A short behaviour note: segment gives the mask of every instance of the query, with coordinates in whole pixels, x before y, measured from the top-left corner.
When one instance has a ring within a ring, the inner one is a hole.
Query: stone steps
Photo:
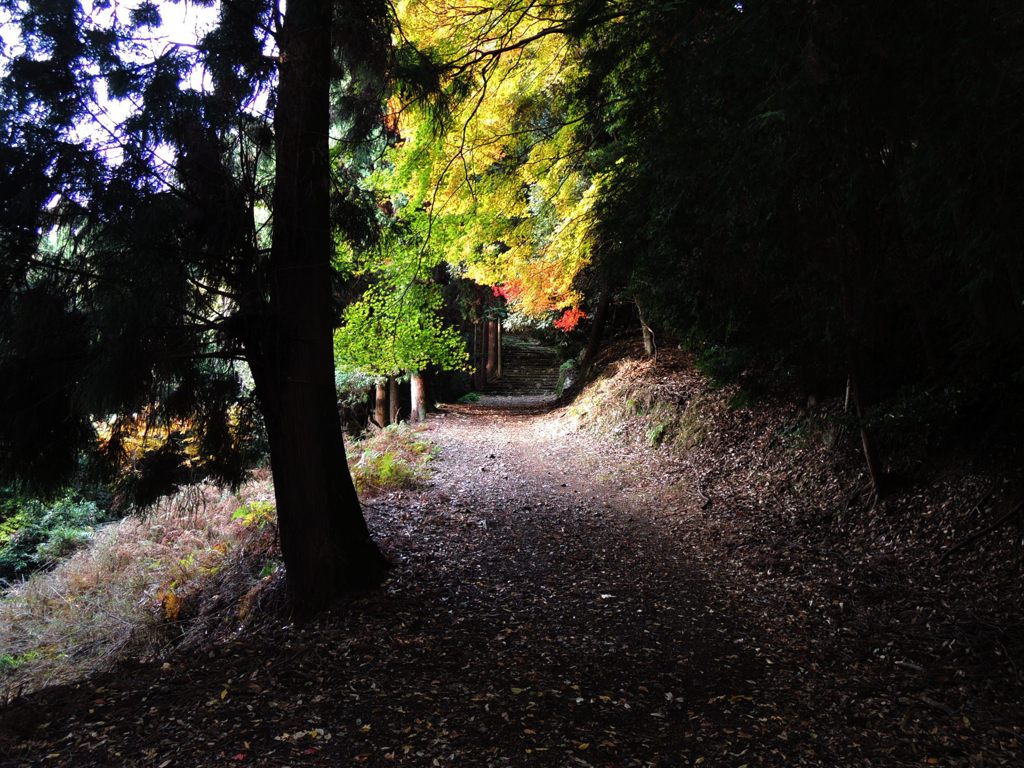
[[[503,395],[534,395],[554,392],[557,385],[560,359],[554,349],[531,343],[513,343],[504,345],[502,353],[502,376],[499,380],[489,383],[484,391],[488,394]]]

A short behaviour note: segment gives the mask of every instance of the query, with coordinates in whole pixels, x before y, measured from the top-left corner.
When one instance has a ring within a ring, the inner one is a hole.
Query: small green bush
[[[59,526],[51,531],[47,540],[39,544],[36,550],[37,560],[42,564],[55,563],[68,556],[85,546],[91,541],[93,532],[91,528],[77,528],[66,526]]]
[[[6,519],[0,528],[0,580],[7,581],[24,576],[33,571],[53,564],[84,546],[91,538],[96,527],[105,521],[105,515],[94,502],[80,499],[71,493],[49,504],[36,499],[21,500],[18,511]]]
[[[481,397],[478,393],[474,392],[469,392],[460,397],[457,401],[458,403],[467,404],[475,403],[480,401]]]
[[[363,494],[419,486],[428,477],[427,464],[436,455],[437,447],[423,438],[418,428],[403,424],[389,426],[372,434],[363,440],[352,444],[349,448],[351,472],[358,491]]]
[[[253,500],[238,508],[231,516],[232,520],[238,521],[245,527],[254,527],[262,529],[276,521],[276,508],[271,502],[259,500]]]
[[[8,654],[0,655],[0,672],[8,672],[16,669],[41,657],[41,654],[37,651],[32,650],[18,655]]]
[[[646,433],[647,442],[650,447],[655,448],[661,445],[665,438],[668,430],[669,424],[664,422],[660,422],[651,426]]]

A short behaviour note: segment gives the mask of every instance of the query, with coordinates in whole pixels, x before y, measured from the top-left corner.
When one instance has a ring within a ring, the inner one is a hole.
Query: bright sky
[[[218,14],[218,7],[201,7],[186,0],[185,2],[159,2],[162,23],[159,28],[139,31],[136,41],[140,46],[138,61],[151,60],[175,44],[192,45],[215,26]],[[129,101],[109,99],[101,82],[97,86],[97,103],[93,121],[84,121],[77,129],[78,136],[105,148],[108,158],[116,164],[120,156],[117,127],[136,107]],[[131,0],[98,10],[94,9],[92,0],[81,0],[88,24],[99,28],[108,27],[115,19],[126,24],[131,11],[141,5],[141,0]],[[19,27],[11,22],[9,14],[0,10],[0,74],[5,73],[10,58],[24,52]],[[202,69],[195,69],[183,86],[201,90],[207,81]],[[158,158],[169,164],[173,159],[173,152],[167,147],[157,151]]]

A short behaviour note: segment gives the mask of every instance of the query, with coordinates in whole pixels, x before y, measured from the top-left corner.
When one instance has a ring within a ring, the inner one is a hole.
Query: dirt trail
[[[430,420],[429,435],[440,447],[429,488],[386,496],[367,505],[369,523],[396,566],[383,590],[354,599],[308,628],[285,627],[220,648],[207,658],[125,669],[73,688],[41,692],[18,705],[1,723],[16,740],[0,738],[0,764],[200,766],[227,765],[584,766],[927,765],[929,756],[944,754],[941,765],[970,764],[968,750],[952,753],[940,734],[923,742],[919,734],[941,727],[947,712],[925,720],[869,683],[854,685],[801,642],[782,648],[769,611],[717,571],[714,552],[701,548],[702,513],[665,492],[644,458],[568,430],[562,420],[539,405],[516,409],[499,400],[474,406],[452,406]],[[887,703],[873,722],[848,702],[873,697]]]

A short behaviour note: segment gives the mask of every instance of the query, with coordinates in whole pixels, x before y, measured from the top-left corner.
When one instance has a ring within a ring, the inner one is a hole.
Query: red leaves
[[[586,313],[581,310],[577,307],[573,307],[564,311],[560,317],[554,322],[554,326],[564,332],[568,332],[576,328],[582,319],[586,318]]]

